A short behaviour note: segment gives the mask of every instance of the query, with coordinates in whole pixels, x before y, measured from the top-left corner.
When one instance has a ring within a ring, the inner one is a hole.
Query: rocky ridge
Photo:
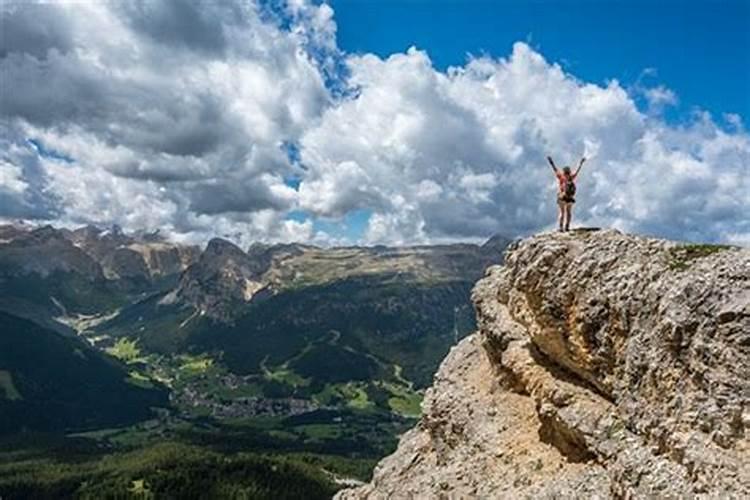
[[[625,235],[615,231],[580,232],[545,234],[513,244],[506,254],[505,265],[492,267],[472,292],[480,329],[450,350],[426,395],[420,423],[402,437],[397,451],[379,464],[369,484],[337,494],[341,498],[750,498],[750,449],[747,434],[750,423],[750,250],[685,244]]]
[[[238,306],[253,299],[255,295],[268,285],[261,277],[270,263],[255,259],[231,242],[218,238],[210,240],[205,250],[194,265],[190,266],[182,275],[177,287],[162,299],[163,304],[186,302],[199,311],[221,321],[231,321],[233,312]]]
[[[482,246],[468,244],[404,247],[340,247],[324,248],[296,243],[271,245],[259,243],[252,244],[246,252],[233,243],[220,238],[213,238],[197,261],[184,272],[177,286],[160,301],[162,305],[187,304],[201,314],[223,323],[231,323],[244,312],[244,306],[251,302],[264,299],[283,291],[310,286],[319,286],[349,279],[375,277],[405,283],[436,283],[442,281],[474,281],[486,267],[500,258],[509,241],[501,236],[495,236]]]
[[[61,230],[61,233],[77,247],[83,250],[100,264],[105,275],[109,280],[128,279],[149,282],[165,276],[179,274],[197,260],[200,253],[199,246],[183,245],[170,242],[161,237],[158,233],[142,233],[126,234],[117,225],[105,230],[90,225],[73,230]]]
[[[56,271],[74,272],[88,279],[127,280],[138,279],[145,282],[150,282],[165,276],[179,274],[196,260],[200,251],[198,247],[173,243],[164,240],[155,234],[126,234],[115,225],[107,231],[90,225],[75,230],[58,229],[51,226],[1,225],[0,230],[0,263],[6,274],[24,274],[33,273],[44,277]]]
[[[115,226],[106,230],[89,225],[75,230],[19,223],[0,226],[0,310],[32,321],[63,334],[73,334],[75,329],[70,327],[104,313],[108,313],[132,301],[174,286],[182,273],[196,259],[199,252],[198,247],[169,242],[155,233],[142,233],[125,234]]]

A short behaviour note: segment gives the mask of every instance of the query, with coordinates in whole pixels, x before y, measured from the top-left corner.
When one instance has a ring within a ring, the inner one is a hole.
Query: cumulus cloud
[[[18,186],[34,185],[58,205],[53,214],[64,222],[115,222],[125,227],[166,227],[189,235],[203,228],[208,236],[214,229],[261,237],[273,237],[285,229],[266,226],[255,213],[271,211],[278,222],[295,203],[296,193],[283,183],[285,178],[298,172],[281,147],[286,143],[294,143],[331,100],[318,64],[308,52],[318,43],[328,44],[335,31],[329,8],[296,3],[295,20],[287,30],[262,18],[258,5],[244,1],[193,2],[184,0],[141,0],[133,2],[11,3],[0,11],[4,29],[0,51],[0,73],[4,77],[0,105],[3,118],[16,133],[2,133],[15,149],[27,149],[29,139],[41,145],[43,151],[36,151],[36,164],[4,158],[3,177],[18,199]],[[0,210],[20,215],[2,195]],[[203,216],[216,221],[216,229],[205,223]],[[61,164],[55,157],[72,159]]]
[[[0,160],[0,192],[4,192],[13,195],[23,194],[29,186],[24,180],[23,181],[21,168],[17,166],[2,160]]]
[[[245,244],[255,240],[342,243],[342,234],[325,234],[317,222],[329,227],[353,214],[370,214],[360,240],[369,243],[421,243],[484,238],[494,233],[520,235],[550,227],[555,219],[555,182],[543,158],[549,153],[561,164],[572,164],[583,154],[591,159],[581,175],[576,216],[579,224],[610,226],[676,238],[744,243],[750,241],[748,167],[750,163],[750,137],[738,115],[727,114],[722,124],[703,112],[677,126],[663,119],[663,110],[680,102],[675,92],[660,84],[627,89],[615,80],[602,85],[581,81],[524,43],[516,43],[507,57],[479,57],[445,71],[434,69],[428,53],[415,48],[383,58],[370,54],[344,54],[336,45],[336,20],[331,6],[307,0],[251,1],[138,0],[105,2],[9,3],[0,8],[4,28],[0,41],[0,115],[0,216],[52,220],[65,224],[116,223],[129,229],[161,229],[182,240],[200,241],[217,234]]]
[[[40,160],[37,148],[33,143],[26,140],[24,135],[17,129],[5,123],[0,123],[0,219],[50,219],[57,216],[55,196],[47,192],[46,175]]]
[[[591,158],[580,179],[578,218],[580,224],[607,226],[677,238],[741,241],[750,230],[745,214],[750,212],[750,191],[745,173],[750,159],[750,139],[744,130],[726,132],[707,115],[698,116],[689,126],[671,127],[649,112],[639,112],[634,98],[616,80],[602,86],[580,81],[525,44],[516,43],[509,58],[481,57],[443,73],[434,69],[427,53],[414,49],[382,59],[370,54],[347,57],[352,95],[326,110],[321,121],[302,136],[302,161],[310,169],[300,187],[300,206],[326,216],[361,207],[374,210],[365,237],[367,241],[419,242],[455,238],[480,238],[496,232],[524,234],[551,226],[555,219],[555,182],[543,158],[549,153],[561,164],[573,164],[582,154]],[[662,86],[650,91],[653,107],[676,103],[676,95]]]

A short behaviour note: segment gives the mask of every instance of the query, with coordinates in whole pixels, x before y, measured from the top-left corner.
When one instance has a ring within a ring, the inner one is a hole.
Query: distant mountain
[[[507,240],[497,237],[484,246],[465,244],[390,248],[385,246],[324,248],[296,244],[274,245],[253,244],[246,253],[230,242],[214,238],[195,264],[186,269],[174,290],[152,296],[123,309],[117,316],[94,327],[89,336],[108,347],[124,338],[134,341],[146,352],[165,354],[202,353],[239,375],[253,377],[261,397],[297,397],[320,404],[347,404],[354,386],[365,392],[364,402],[390,410],[395,399],[427,385],[440,360],[452,344],[474,329],[475,323],[469,297],[471,285],[482,276],[486,266],[502,261],[502,252]]]
[[[190,266],[182,276],[177,287],[161,302],[165,304],[181,301],[210,316],[222,321],[228,321],[236,315],[238,308],[252,299],[256,293],[268,285],[262,276],[271,263],[264,259],[249,255],[231,242],[215,237],[209,243],[194,265]]]
[[[77,339],[65,338],[56,333],[21,318],[0,312],[0,324],[2,328],[0,335],[0,434],[17,432],[23,429],[51,431],[94,428],[129,424],[150,417],[150,407],[168,406],[167,391],[158,384],[149,382],[145,387],[143,382],[131,376],[126,366],[94,349]]]
[[[31,230],[11,231],[6,228],[3,233],[14,235],[0,244],[0,309],[35,321],[61,332],[73,332],[68,327],[54,320],[57,316],[71,314],[93,314],[113,309],[125,301],[108,282],[100,266],[93,257],[67,239],[62,231],[48,226]]]
[[[114,310],[148,294],[174,286],[181,272],[197,258],[199,251],[198,247],[179,245],[163,241],[152,234],[128,236],[117,228],[102,230],[89,225],[74,231],[47,226],[36,228],[24,225],[0,225],[0,310],[33,320],[57,331],[71,333],[71,329],[54,318],[99,314]]]
[[[111,280],[131,280],[130,287],[149,286],[161,278],[172,275],[177,275],[194,262],[200,254],[199,248],[195,246],[179,245],[165,241],[158,233],[141,233],[127,236],[117,225],[105,230],[90,225],[76,230],[63,233],[72,243],[83,250],[100,264],[106,277]]]
[[[390,248],[383,246],[322,248],[302,244],[253,245],[245,252],[231,242],[217,238],[211,240],[197,262],[186,270],[179,284],[160,304],[181,304],[191,306],[201,314],[225,323],[231,323],[246,312],[244,308],[254,300],[283,292],[313,286],[320,286],[358,277],[383,278],[393,281],[417,284],[460,281],[473,281],[481,276],[484,268],[502,258],[502,251],[509,241],[498,237],[481,246],[465,244]]]
[[[66,237],[65,233],[50,226],[45,226],[33,230],[16,232],[5,230],[6,236],[12,236],[0,246],[0,260],[7,274],[21,275],[30,274],[36,274],[44,278],[56,272],[76,273],[92,280],[104,278],[100,268],[93,257],[75,245]]]
[[[496,234],[489,238],[481,247],[484,252],[488,254],[503,254],[508,246],[513,240],[503,235]]]
[[[296,411],[339,406],[413,415],[419,411],[420,389],[428,384],[439,361],[453,344],[476,327],[469,296],[472,284],[482,276],[486,267],[500,262],[508,240],[497,235],[483,245],[464,244],[404,247],[349,247],[323,248],[299,244],[253,244],[245,251],[227,240],[212,239],[203,251],[171,243],[154,233],[129,235],[115,227],[105,230],[89,226],[75,230],[42,229],[0,230],[0,289],[4,292],[0,309],[32,319],[40,324],[85,337],[89,343],[130,363],[141,377],[165,380],[172,388],[174,399],[184,412],[207,411],[214,415],[251,414],[244,398],[250,395]],[[185,382],[184,366],[199,367],[200,376],[192,382]]]

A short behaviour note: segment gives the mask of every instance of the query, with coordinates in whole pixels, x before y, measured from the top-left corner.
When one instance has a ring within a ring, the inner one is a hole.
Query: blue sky
[[[678,239],[750,245],[750,135],[746,126],[750,117],[750,1],[571,1],[279,0],[56,2],[25,0],[0,9],[0,73],[5,91],[0,93],[0,220],[27,219],[70,226],[117,224],[127,230],[161,230],[185,241],[204,242],[214,236],[227,236],[244,246],[255,241],[300,241],[317,244],[416,244],[480,240],[497,233],[516,237],[555,227],[555,181],[544,159],[550,153],[560,163],[572,163],[584,154],[590,158],[581,176],[574,223]]]
[[[750,115],[750,0],[660,0],[654,1],[625,0],[332,0],[338,27],[338,45],[347,52],[374,53],[384,56],[405,50],[412,45],[427,51],[438,69],[465,64],[467,55],[507,56],[514,41],[526,41],[550,60],[562,64],[565,70],[584,80],[599,83],[615,78],[625,86],[635,85],[641,78],[652,84],[656,81],[673,90],[679,98],[678,114],[669,114],[674,119],[698,106],[720,117],[723,113],[738,113],[746,123]],[[656,75],[642,75],[649,68],[656,69]]]

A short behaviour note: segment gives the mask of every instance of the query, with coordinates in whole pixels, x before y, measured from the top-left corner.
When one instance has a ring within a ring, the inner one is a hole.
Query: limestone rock
[[[455,347],[444,361],[426,395],[420,424],[403,436],[395,453],[379,463],[369,484],[340,492],[337,498],[750,498],[750,450],[747,435],[750,424],[750,250],[736,248],[683,244],[620,234],[614,230],[540,235],[510,246],[503,266],[491,267],[472,292],[480,330]]]
[[[26,230],[18,229],[14,232],[4,231],[6,236],[14,236],[0,244],[0,283],[4,277],[33,274],[44,278],[56,272],[75,273],[90,281],[104,281],[104,276],[100,267],[95,260],[65,238],[61,232],[50,226],[45,226]]]
[[[111,280],[139,280],[149,282],[168,275],[178,275],[198,259],[200,252],[198,247],[169,242],[156,233],[142,233],[126,234],[117,226],[104,230],[90,225],[74,230],[58,230],[76,246],[84,251],[100,264],[106,277]]]
[[[176,289],[167,296],[171,300],[181,300],[187,302],[204,314],[224,322],[230,322],[240,305],[250,301],[261,291],[268,286],[268,282],[262,276],[267,269],[267,263],[248,255],[241,249],[229,241],[214,237],[198,260],[184,272]]]

